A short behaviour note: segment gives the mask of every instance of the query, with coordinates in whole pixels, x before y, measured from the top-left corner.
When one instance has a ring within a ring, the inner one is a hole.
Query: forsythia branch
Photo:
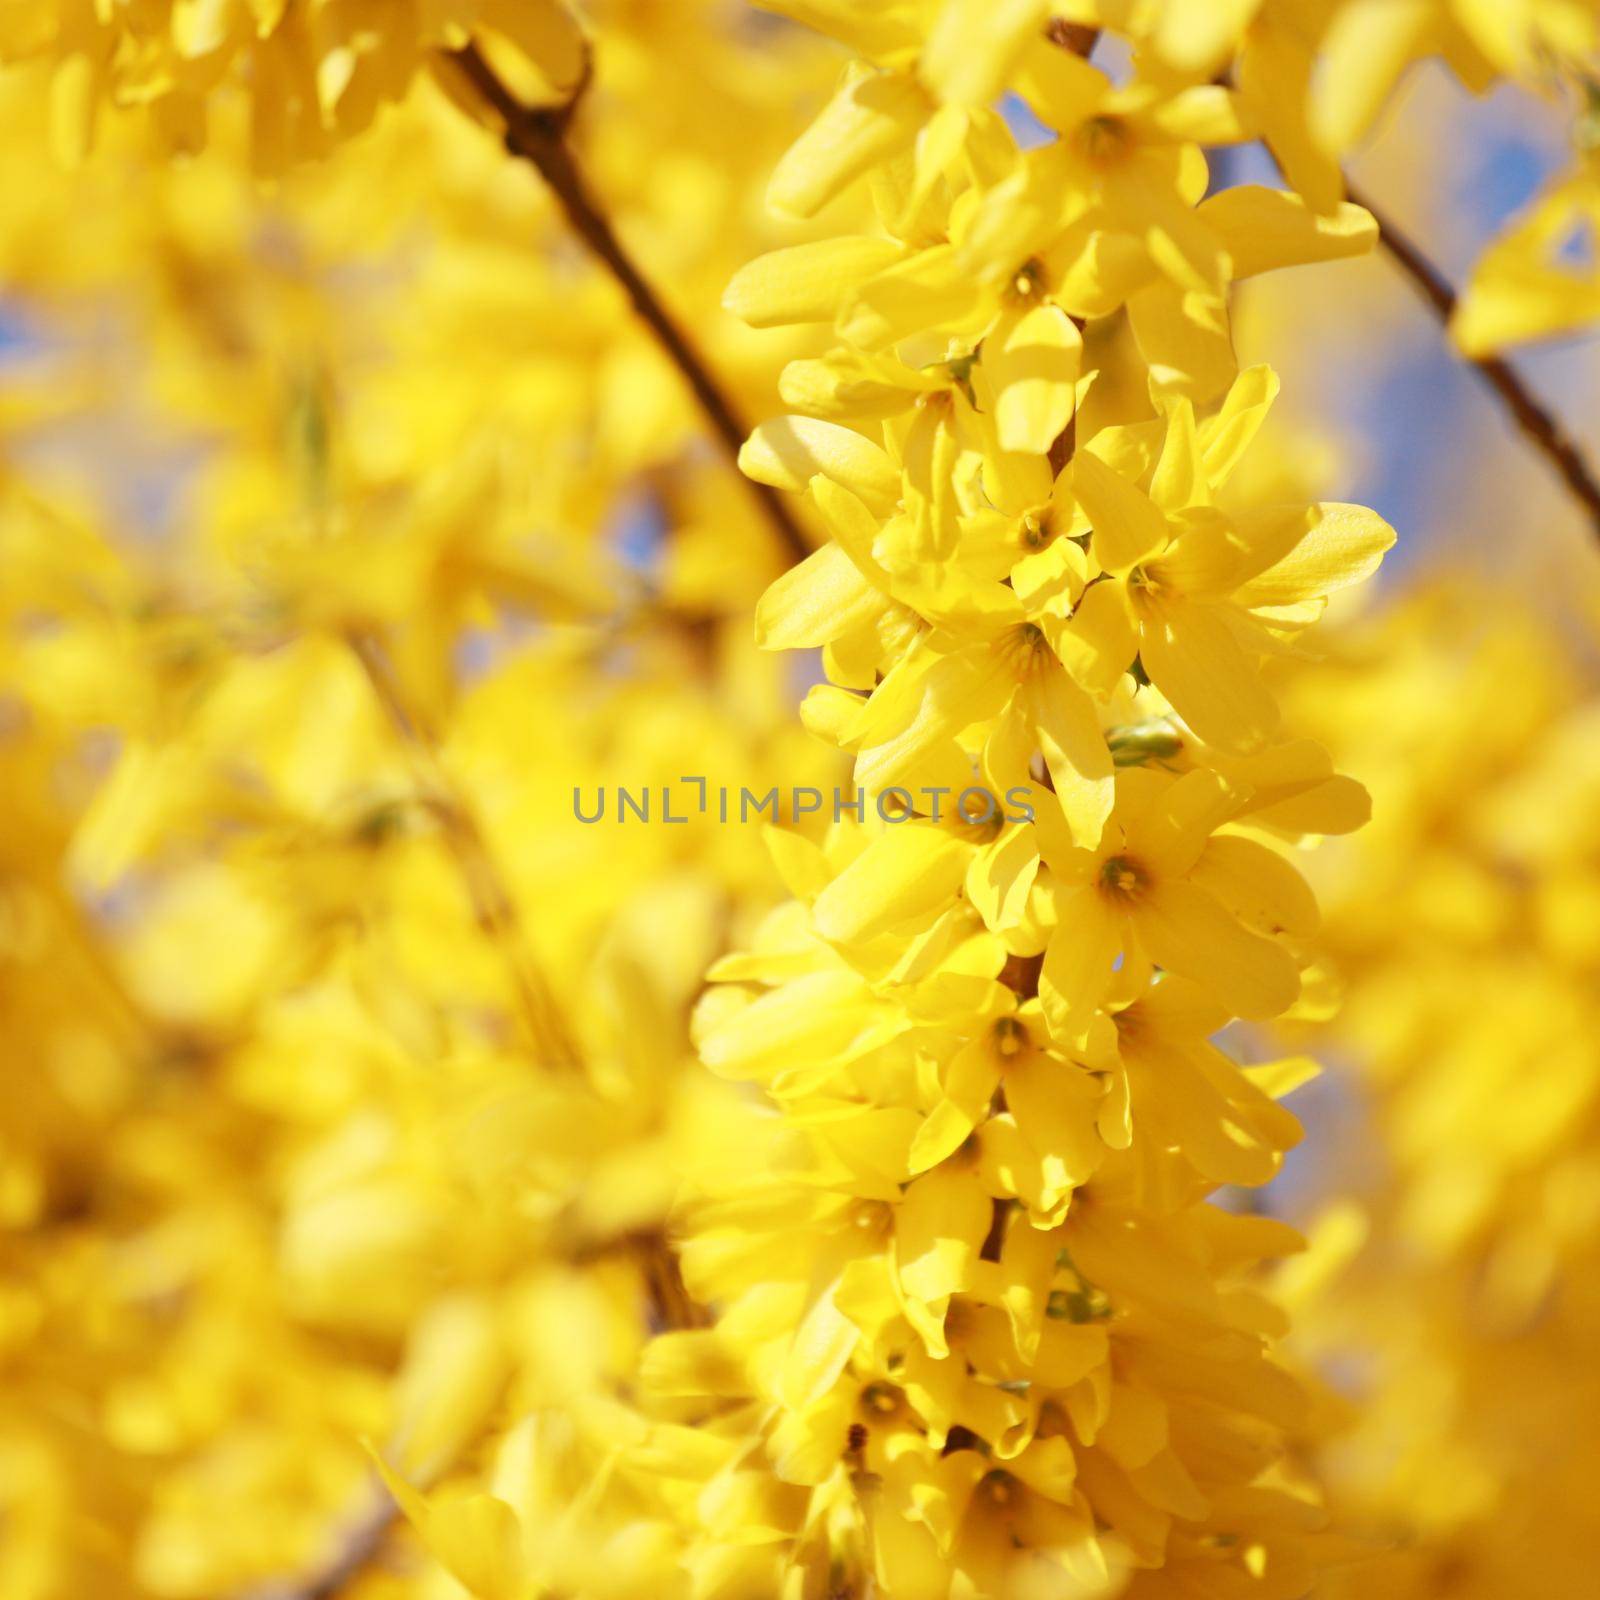
[[[533,109],[520,103],[474,44],[445,54],[502,122],[507,151],[535,166],[551,190],[574,229],[625,290],[634,309],[685,380],[730,459],[735,461],[748,431],[710,369],[633,262],[588,187],[563,135],[573,107]],[[812,548],[787,505],[772,487],[743,479],[792,561],[806,558]]]
[[[386,1490],[344,1533],[341,1544],[323,1566],[305,1578],[273,1583],[252,1591],[247,1600],[335,1600],[377,1556],[398,1515],[398,1508]]]
[[[1071,23],[1056,17],[1046,27],[1046,36],[1051,43],[1086,60],[1090,57],[1099,36],[1099,30],[1087,25]],[[1071,460],[1076,446],[1076,413],[1051,445],[1048,459],[1052,475],[1059,476]],[[1073,317],[1081,336],[1085,328],[1085,319]]]
[[[1467,359],[1493,391],[1526,438],[1550,462],[1600,535],[1600,480],[1559,419],[1535,397],[1509,363],[1498,355]],[[1381,243],[1435,313],[1441,325],[1448,327],[1458,302],[1454,288],[1417,245],[1371,198],[1346,179],[1348,199],[1366,209],[1378,223]]]
[[[580,1063],[578,1052],[566,1030],[552,992],[529,952],[514,902],[469,806],[451,782],[431,736],[409,707],[382,642],[369,631],[351,631],[347,637],[387,717],[412,762],[419,785],[431,801],[442,824],[443,836],[457,863],[479,927],[503,954],[526,1031],[543,1057],[552,1064],[575,1069]]]
[[[1069,22],[1056,17],[1047,25],[1046,34],[1051,42],[1087,60],[1098,38],[1100,29],[1087,25]]]

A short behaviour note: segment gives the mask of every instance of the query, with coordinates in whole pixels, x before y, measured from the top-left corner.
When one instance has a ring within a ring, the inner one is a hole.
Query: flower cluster
[[[585,43],[577,21],[559,0],[428,0],[374,10],[336,0],[116,0],[91,5],[29,0],[9,8],[0,31],[0,63],[42,58],[50,63],[53,149],[66,161],[79,162],[91,147],[105,105],[145,108],[163,139],[177,152],[203,146],[218,89],[241,90],[249,102],[255,159],[269,172],[322,153],[369,127],[379,109],[402,99],[439,53],[479,39],[495,42],[519,66],[519,84],[543,102],[560,104],[585,76]]]
[[[1295,1005],[1318,909],[1290,858],[1297,842],[1360,825],[1365,795],[1281,723],[1263,663],[1292,651],[1333,590],[1372,572],[1394,535],[1353,505],[1255,504],[1230,494],[1230,475],[1265,419],[1276,386],[1269,371],[1233,369],[1224,292],[1238,272],[1351,251],[1372,237],[1356,207],[1323,220],[1290,195],[1233,190],[1206,201],[1202,145],[1240,137],[1239,105],[1227,89],[1141,77],[1116,87],[1021,6],[1002,25],[952,6],[927,33],[910,5],[843,34],[868,54],[777,168],[771,200],[806,215],[867,180],[881,231],[790,246],[740,271],[727,302],[750,322],[831,321],[841,342],[783,374],[794,414],[759,426],[743,452],[747,473],[808,497],[832,539],[767,591],[756,620],[768,647],[821,647],[828,678],[806,698],[806,726],[851,754],[860,786],[1025,788],[1031,821],[836,824],[820,845],[780,834],[773,845],[793,895],[745,952],[720,961],[697,1023],[702,1058],[718,1075],[759,1086],[768,1113],[686,1207],[682,1256],[687,1287],[717,1312],[713,1326],[665,1334],[647,1353],[642,1381],[667,1411],[643,1451],[687,1487],[695,1593],[1303,1595],[1319,1551],[1316,1499],[1286,1458],[1303,1395],[1272,1355],[1280,1315],[1252,1286],[1251,1268],[1296,1246],[1283,1225],[1216,1206],[1214,1190],[1267,1182],[1299,1130],[1277,1100],[1310,1070],[1294,1059],[1241,1069],[1214,1041],[1231,1018],[1270,1019]],[[1021,152],[989,103],[1011,88],[1056,138]]]

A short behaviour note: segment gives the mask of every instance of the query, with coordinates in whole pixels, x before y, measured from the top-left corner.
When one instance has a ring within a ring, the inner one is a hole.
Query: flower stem
[[[734,461],[748,432],[719,382],[629,256],[584,179],[564,135],[576,101],[557,108],[537,109],[524,106],[511,92],[475,44],[469,44],[444,55],[503,124],[506,150],[537,168],[574,229],[627,293],[634,310],[689,386],[719,442]],[[812,548],[787,504],[772,487],[742,479],[792,560],[804,559]]]
[[[1600,534],[1600,480],[1559,419],[1530,392],[1520,375],[1499,355],[1465,359],[1492,390],[1531,445],[1546,457],[1585,512],[1596,532]],[[1347,178],[1345,186],[1349,200],[1367,210],[1377,222],[1382,246],[1433,310],[1442,327],[1448,327],[1458,302],[1456,292],[1440,271],[1401,227]]]

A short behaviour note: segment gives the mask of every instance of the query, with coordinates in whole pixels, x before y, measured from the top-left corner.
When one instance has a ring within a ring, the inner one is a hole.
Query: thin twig
[[[1558,417],[1536,399],[1510,364],[1499,356],[1464,358],[1494,392],[1525,437],[1552,464],[1595,528],[1600,533],[1600,480]],[[1360,189],[1346,178],[1345,187],[1349,200],[1367,210],[1378,224],[1381,245],[1412,282],[1444,328],[1448,328],[1457,305],[1457,293],[1439,270],[1408,235]]]
[[[398,1508],[387,1492],[378,1485],[378,1495],[345,1530],[337,1548],[319,1568],[302,1578],[270,1582],[249,1591],[244,1600],[335,1600],[376,1558],[398,1516]]]
[[[1531,445],[1550,462],[1595,529],[1600,534],[1600,480],[1559,418],[1533,395],[1515,369],[1501,356],[1467,357],[1460,358],[1480,375]],[[1341,177],[1347,198],[1367,211],[1378,226],[1380,247],[1409,279],[1435,315],[1446,337],[1459,300],[1454,287],[1406,231],[1344,172]],[[1269,142],[1262,141],[1265,150],[1287,182],[1283,168]],[[1233,87],[1232,74],[1223,74],[1218,80],[1224,87]]]
[[[1049,42],[1086,60],[1090,57],[1099,37],[1099,29],[1087,25],[1071,23],[1055,17],[1046,27],[1045,36]],[[1047,457],[1052,478],[1059,477],[1074,455],[1076,446],[1076,411],[1051,445]],[[1072,321],[1082,336],[1086,328],[1086,319],[1073,316]]]
[[[346,636],[414,769],[417,780],[440,820],[445,841],[454,856],[479,927],[502,954],[524,1025],[534,1045],[549,1063],[575,1069],[581,1060],[564,1024],[554,996],[529,951],[512,896],[506,886],[471,809],[451,781],[432,735],[407,703],[401,685],[380,639],[370,631],[352,630]]]
[[[576,101],[555,109],[527,108],[511,92],[475,44],[470,44],[445,55],[502,123],[506,150],[536,167],[561,206],[571,226],[623,287],[635,310],[689,386],[720,443],[735,462],[748,432],[721,385],[629,256],[584,179],[564,135]],[[792,560],[803,560],[813,549],[785,501],[772,487],[744,478],[747,487]]]

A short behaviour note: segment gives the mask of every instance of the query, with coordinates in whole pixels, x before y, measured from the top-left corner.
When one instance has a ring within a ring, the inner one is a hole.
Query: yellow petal
[[[1517,223],[1481,255],[1452,316],[1451,331],[1459,347],[1468,355],[1483,356],[1511,344],[1565,333],[1600,319],[1600,276],[1591,269],[1583,272],[1563,263],[1558,252],[1566,239],[1591,232],[1600,216],[1600,195],[1591,176],[1583,174],[1554,187]]]
[[[505,37],[536,71],[543,84],[538,100],[554,97],[565,98],[580,83],[585,69],[586,47],[581,30],[570,10],[555,0],[490,0],[481,6],[481,20],[487,28]]]
[[[1082,337],[1077,327],[1061,308],[1048,303],[1002,317],[983,342],[983,364],[994,392],[997,436],[1002,450],[1046,454],[1073,414],[1082,355]]]
[[[893,509],[900,496],[900,476],[891,458],[883,449],[852,430],[836,424],[800,416],[783,416],[758,424],[739,452],[739,469],[756,481],[793,492],[802,492],[818,473],[858,496],[873,511],[883,516]]]
[[[1058,896],[1059,923],[1050,936],[1039,980],[1040,999],[1053,1034],[1071,1043],[1085,1037],[1098,1005],[1110,986],[1115,958],[1123,950],[1124,922],[1094,887],[1083,887]]]
[[[412,1333],[395,1394],[395,1418],[387,1454],[398,1469],[427,1482],[453,1463],[462,1447],[477,1435],[497,1399],[507,1373],[507,1356],[500,1338],[493,1304],[482,1297],[463,1294],[444,1297],[428,1310]]]
[[[1317,213],[1332,213],[1343,199],[1343,180],[1334,151],[1310,129],[1307,109],[1311,95],[1312,61],[1310,49],[1292,18],[1280,18],[1270,13],[1259,15],[1251,27],[1236,70],[1239,86],[1253,120],[1260,126],[1268,145],[1290,182]]]
[[[701,1058],[712,1071],[734,1080],[769,1080],[801,1063],[823,1070],[893,1035],[896,1025],[873,1007],[864,984],[852,971],[824,971],[793,980],[715,1022],[699,1042]]]
[[[521,1525],[513,1509],[502,1500],[488,1494],[466,1494],[430,1502],[383,1462],[378,1460],[378,1471],[426,1550],[476,1600],[524,1600],[533,1581],[524,1555]]]
[[[951,244],[935,244],[887,267],[848,298],[839,320],[839,331],[854,344],[866,350],[879,350],[901,339],[931,330],[957,326],[974,319],[982,303],[979,287]]]
[[[1236,815],[1242,802],[1241,793],[1216,771],[1199,767],[1158,789],[1153,803],[1134,811],[1127,798],[1134,772],[1123,775],[1123,813],[1131,813],[1127,827],[1129,843],[1138,858],[1160,876],[1175,877],[1189,873],[1216,829]]]
[[[849,235],[807,242],[759,256],[737,271],[722,295],[723,307],[750,326],[761,328],[808,322],[833,322],[856,287],[888,268],[902,256],[902,247],[892,241],[864,235]]]
[[[968,868],[965,881],[967,897],[983,918],[986,926],[996,931],[1013,927],[1022,919],[1039,864],[1038,852],[1026,826],[1007,826],[996,839],[979,849]]]
[[[795,1332],[779,1381],[782,1403],[792,1410],[804,1412],[819,1403],[838,1379],[860,1339],[860,1329],[837,1308],[831,1290],[817,1299]]]
[[[668,1397],[738,1397],[748,1394],[750,1386],[742,1365],[719,1331],[712,1329],[690,1329],[662,1333],[648,1343],[640,1360],[639,1379],[641,1386],[652,1395]]]
[[[899,7],[863,7],[858,0],[752,0],[758,9],[780,15],[841,42],[856,54],[875,59],[896,54],[914,55],[921,37],[911,14]]]
[[[819,474],[810,481],[809,490],[829,532],[863,576],[877,587],[887,590],[890,582],[889,575],[874,556],[873,550],[880,523],[862,499],[828,477]]]
[[[1093,702],[1060,664],[1051,664],[1028,680],[1024,701],[1038,731],[1041,750],[1053,781],[1058,799],[1075,843],[1090,848],[1098,844],[1114,802],[1114,772],[1111,754]]]
[[[1101,567],[1108,572],[1125,572],[1163,545],[1169,533],[1165,517],[1149,496],[1100,460],[1092,444],[1076,456],[1072,469],[1073,493],[1091,521],[1093,551]]]
[[[1247,926],[1263,934],[1308,937],[1315,933],[1321,920],[1315,898],[1303,877],[1282,855],[1255,840],[1241,836],[1225,835],[1210,839],[1189,876],[1191,881],[1209,890],[1225,908]]]
[[[1254,185],[1243,185],[1224,190],[1201,204],[1196,214],[1215,232],[1232,265],[1232,277],[1236,282],[1269,270],[1366,254],[1377,246],[1378,226],[1367,210],[1346,200],[1328,214],[1315,213],[1297,193]]]
[[[1277,708],[1256,667],[1217,608],[1172,600],[1151,608],[1140,633],[1140,656],[1148,676],[1192,729],[1203,739],[1229,750],[1259,749],[1277,726]]]
[[[1177,289],[1208,295],[1221,294],[1226,282],[1226,261],[1215,234],[1183,200],[1169,190],[1142,183],[1119,192],[1113,214],[1122,228],[1143,238],[1152,260]]]
[[[1298,972],[1291,956],[1282,947],[1245,929],[1209,893],[1192,883],[1181,880],[1155,883],[1136,903],[1132,912],[1135,931],[1145,950],[1158,965],[1190,979],[1215,995],[1235,1016],[1260,1021],[1280,1014],[1294,1002],[1299,990]]]
[[[1168,280],[1158,280],[1130,297],[1128,304],[1129,321],[1139,352],[1149,368],[1151,388],[1159,396],[1184,396],[1202,405],[1227,389],[1238,374],[1225,302],[1220,295],[1183,289]]]
[[[814,922],[821,937],[840,944],[866,942],[915,918],[933,918],[961,883],[967,868],[967,850],[955,837],[934,827],[908,822],[888,826],[819,896],[814,907]]]
[[[1026,1140],[1050,1163],[1059,1166],[1059,1182],[1075,1188],[1091,1177],[1104,1151],[1095,1126],[1100,1091],[1083,1069],[1038,1053],[1005,1074],[1006,1100]]]
[[[1091,584],[1085,591],[1067,622],[1051,634],[1051,641],[1069,674],[1090,693],[1103,697],[1112,693],[1137,654],[1138,640],[1125,586],[1116,580]]]
[[[1221,407],[1199,430],[1205,475],[1212,485],[1219,486],[1227,480],[1259,430],[1279,392],[1279,381],[1270,366],[1258,365],[1241,372],[1231,387]]]
[[[899,662],[874,692],[859,721],[860,752],[854,769],[857,785],[875,794],[896,783],[931,781],[927,768],[932,764],[944,775],[931,780],[961,788],[970,775],[970,767],[954,742],[965,729],[998,713],[1006,702],[1012,681],[1003,657],[988,647],[977,645],[941,657],[923,649]]]
[[[945,0],[931,27],[918,67],[924,83],[943,101],[983,108],[998,98],[1024,45],[1041,27],[1049,9],[1048,0]]]
[[[1432,0],[1347,0],[1334,13],[1321,43],[1312,121],[1318,141],[1335,153],[1342,153],[1367,133],[1408,64],[1438,48],[1440,9]]]
[[[897,1271],[906,1295],[929,1303],[967,1288],[992,1219],[991,1203],[971,1172],[946,1166],[922,1176],[909,1187],[895,1217]]]
[[[1102,219],[1098,211],[1064,233],[1047,254],[1048,278],[1056,284],[1054,300],[1070,313],[1081,318],[1109,316],[1156,276],[1156,268],[1143,241],[1131,233],[1096,226]]]
[[[1464,355],[1476,359],[1491,355],[1509,346],[1579,331],[1600,320],[1600,284],[1583,282],[1564,272],[1481,260],[1458,302],[1450,324],[1451,335]]]
[[[1018,93],[1045,125],[1061,133],[1077,127],[1107,95],[1110,85],[1106,76],[1082,57],[1040,39],[1026,49],[1012,81]]]
[[[976,1119],[968,1109],[947,1098],[937,1103],[922,1124],[911,1146],[908,1162],[909,1173],[918,1174],[929,1170],[949,1157],[964,1143],[976,1124]]]
[[[71,169],[81,165],[92,147],[101,91],[99,71],[87,55],[75,53],[63,57],[51,80],[49,100],[51,149],[56,160],[64,167]]]
[[[1251,814],[1264,825],[1293,834],[1320,835],[1341,835],[1356,831],[1372,819],[1371,794],[1356,780],[1344,775],[1332,775],[1319,782],[1257,807]]]
[[[1240,587],[1235,596],[1240,604],[1250,607],[1284,606],[1322,597],[1372,575],[1396,540],[1395,530],[1370,509],[1352,504],[1328,502],[1309,507],[1303,523],[1304,531],[1287,554]],[[1249,519],[1241,519],[1240,530],[1249,539]]]
[[[1243,1075],[1256,1087],[1275,1100],[1281,1099],[1320,1076],[1323,1069],[1321,1064],[1312,1057],[1294,1056],[1242,1068]]]
[[[910,146],[920,126],[934,109],[923,90],[909,74],[894,72],[879,73],[852,67],[839,91],[778,163],[768,186],[768,201],[776,210],[798,217],[811,217],[859,176]]]
[[[763,594],[755,612],[755,637],[761,649],[791,649],[822,645],[881,613],[887,598],[866,582],[848,556],[838,545],[831,543],[820,548],[776,580]]]
[[[1151,482],[1150,497],[1165,513],[1213,503],[1200,451],[1193,404],[1185,398],[1179,398],[1170,412],[1162,451]]]
[[[814,684],[799,707],[801,720],[806,730],[826,743],[841,746],[848,742],[859,719],[863,702],[859,696],[833,684]]]
[[[1165,96],[1136,119],[1169,140],[1189,142],[1211,146],[1236,143],[1252,136],[1237,96],[1225,86],[1218,84],[1198,84]]]
[[[1153,38],[1154,50],[1171,66],[1194,76],[1209,77],[1223,64],[1261,4],[1261,0],[1165,0]]]

